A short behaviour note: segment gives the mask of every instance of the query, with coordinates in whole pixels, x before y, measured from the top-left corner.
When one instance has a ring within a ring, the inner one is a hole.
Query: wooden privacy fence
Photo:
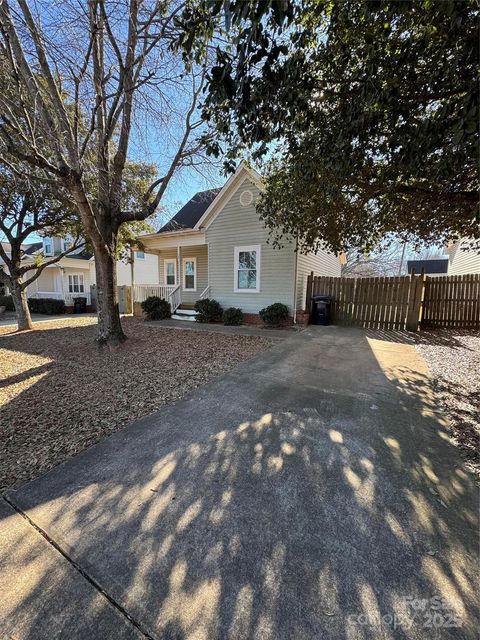
[[[460,276],[450,276],[426,277],[421,323],[422,327],[471,328],[480,327],[480,273]]]
[[[331,322],[336,324],[374,328],[417,331],[420,326],[441,327],[471,328],[480,326],[480,311],[479,307],[480,287],[480,275],[433,277],[418,275],[394,277],[348,278],[315,276],[312,271],[307,281],[306,309],[311,309],[311,296],[323,294],[332,296],[331,311]]]

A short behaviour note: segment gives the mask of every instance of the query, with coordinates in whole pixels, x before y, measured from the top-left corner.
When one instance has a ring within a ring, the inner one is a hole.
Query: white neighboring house
[[[445,252],[448,256],[448,275],[480,274],[480,240],[469,240],[464,238],[445,247]]]
[[[221,189],[213,189],[198,193],[157,233],[139,237],[147,252],[158,256],[159,276],[156,287],[134,287],[135,309],[138,313],[138,303],[150,295],[157,295],[168,300],[177,318],[192,319],[192,307],[197,300],[206,297],[216,299],[224,308],[236,307],[241,309],[247,322],[257,322],[260,309],[277,302],[285,304],[294,320],[304,321],[307,276],[312,270],[317,275],[340,276],[341,266],[339,257],[324,249],[304,255],[297,251],[295,239],[285,239],[283,248],[274,248],[270,241],[270,232],[261,221],[256,210],[256,201],[263,187],[259,174],[242,163],[235,173]]]
[[[27,298],[52,298],[64,300],[67,307],[72,307],[75,296],[87,298],[87,306],[91,306],[91,286],[96,283],[94,258],[92,254],[82,247],[62,258],[57,263],[47,266],[33,283],[27,287]],[[70,238],[61,238],[56,237],[43,237],[41,241],[24,246],[24,261],[34,261],[39,256],[52,257],[68,249]],[[135,281],[145,285],[158,282],[158,261],[156,256],[146,254],[142,251],[135,251],[133,267]],[[119,260],[117,264],[117,286],[132,285],[132,265]],[[5,249],[7,243],[2,243]]]

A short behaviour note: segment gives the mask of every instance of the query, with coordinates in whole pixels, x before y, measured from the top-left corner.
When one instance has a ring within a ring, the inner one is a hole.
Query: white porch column
[[[177,247],[177,264],[178,282],[178,286],[179,284],[181,288],[182,286],[182,282],[181,261],[181,248],[179,244]]]
[[[135,284],[135,252],[132,247],[130,250],[130,257],[131,277],[131,281],[132,291],[133,293],[133,288]]]

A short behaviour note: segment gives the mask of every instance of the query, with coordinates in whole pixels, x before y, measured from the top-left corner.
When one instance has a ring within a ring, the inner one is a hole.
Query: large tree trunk
[[[21,280],[12,281],[12,296],[17,318],[18,331],[30,330],[34,328],[27,301],[27,295],[26,291],[22,286]]]
[[[97,289],[98,321],[98,342],[102,344],[107,344],[115,346],[125,341],[126,337],[124,333],[121,325],[118,301],[115,251],[112,247],[111,254],[105,247],[97,248],[95,250],[95,262]]]

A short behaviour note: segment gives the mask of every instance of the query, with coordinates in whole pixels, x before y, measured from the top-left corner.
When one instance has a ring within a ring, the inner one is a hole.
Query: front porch
[[[143,249],[147,253],[158,255],[159,267],[159,284],[149,285],[135,282],[132,288],[134,308],[134,313],[141,313],[140,305],[148,296],[158,296],[170,303],[172,315],[185,308],[191,310],[197,300],[210,297],[208,247],[203,233],[189,230],[171,237],[167,232],[160,237],[156,234],[142,238]]]

